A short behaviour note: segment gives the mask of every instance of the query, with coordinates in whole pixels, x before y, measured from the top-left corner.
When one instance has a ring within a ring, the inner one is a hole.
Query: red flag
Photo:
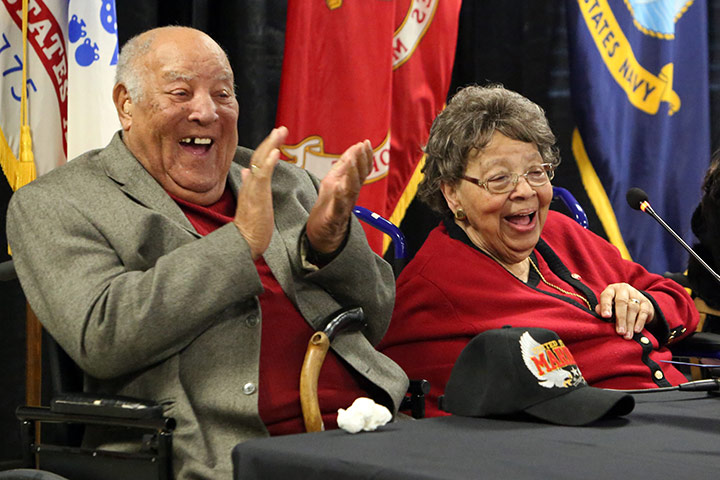
[[[374,167],[361,192],[358,203],[399,224],[420,180],[419,167],[422,157],[421,147],[425,143],[432,120],[443,106],[449,86],[455,49],[460,0],[290,0],[288,4],[285,49],[277,122],[288,127],[291,135],[282,150],[286,159],[322,177],[345,149],[367,137],[374,149]],[[377,253],[384,252],[382,234],[372,229],[366,229],[370,244]]]

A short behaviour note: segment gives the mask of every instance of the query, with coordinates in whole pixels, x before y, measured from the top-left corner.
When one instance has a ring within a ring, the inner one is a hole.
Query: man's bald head
[[[116,68],[116,83],[123,83],[134,101],[141,101],[145,93],[143,83],[146,67],[143,60],[147,53],[151,51],[156,40],[170,40],[174,38],[191,36],[196,37],[199,41],[208,42],[216,46],[223,54],[228,62],[227,55],[213,39],[202,31],[190,27],[180,26],[165,26],[152,29],[136,35],[131,38],[125,43],[120,51]]]

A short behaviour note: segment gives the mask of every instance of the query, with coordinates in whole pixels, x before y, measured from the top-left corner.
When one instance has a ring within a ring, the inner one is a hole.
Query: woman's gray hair
[[[153,33],[141,33],[129,39],[123,46],[119,54],[118,61],[116,67],[116,76],[115,81],[124,85],[129,95],[133,102],[140,102],[144,94],[144,90],[143,86],[144,76],[142,70],[142,65],[139,61],[150,49],[155,37]]]
[[[423,169],[424,177],[418,188],[418,197],[434,210],[445,214],[450,212],[441,190],[441,184],[456,185],[465,173],[470,154],[475,150],[482,151],[488,144],[496,131],[511,139],[532,143],[536,145],[545,163],[559,165],[560,159],[555,143],[555,137],[551,130],[543,109],[525,97],[500,85],[489,85],[485,87],[477,86],[468,86],[456,93],[442,112],[437,116],[432,125],[427,144],[424,149],[426,156],[426,163]]]

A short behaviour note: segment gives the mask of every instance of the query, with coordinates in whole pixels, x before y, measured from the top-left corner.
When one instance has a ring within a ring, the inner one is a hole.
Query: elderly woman
[[[434,121],[426,149],[425,177],[419,188],[420,198],[445,217],[398,278],[396,307],[390,327],[379,348],[401,365],[411,378],[427,378],[432,384],[427,415],[439,415],[436,398],[442,394],[457,356],[470,339],[481,332],[509,325],[516,327],[541,327],[555,331],[569,348],[588,383],[595,386],[626,389],[668,386],[685,381],[685,377],[671,365],[663,362],[672,358],[666,344],[693,331],[699,318],[688,295],[677,283],[646,271],[642,266],[623,259],[616,248],[564,215],[548,210],[553,194],[550,182],[560,161],[554,145],[555,139],[541,108],[520,95],[499,86],[471,87],[459,91]]]

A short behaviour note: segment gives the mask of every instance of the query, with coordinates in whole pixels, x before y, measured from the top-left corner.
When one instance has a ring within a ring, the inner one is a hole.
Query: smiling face
[[[114,98],[123,128],[123,140],[132,153],[165,190],[183,199],[197,204],[208,205],[218,200],[224,190],[227,176],[238,140],[237,130],[238,104],[234,94],[233,74],[224,52],[211,38],[199,31],[187,28],[171,27],[148,32],[153,36],[149,50],[136,60],[136,73],[141,76],[142,92],[140,99],[132,99],[124,85],[116,84]]]
[[[468,217],[464,220],[456,220],[474,244],[494,257],[506,266],[512,266],[524,261],[531,253],[538,241],[544,224],[552,197],[552,187],[549,182],[541,187],[530,187],[524,177],[520,177],[516,187],[510,192],[502,194],[492,194],[484,188],[466,180],[462,180],[456,185],[443,185],[442,190],[450,209],[455,212],[461,207]],[[474,151],[470,154],[465,175],[483,180],[501,173],[525,173],[530,166],[542,164],[543,160],[537,148],[534,144],[511,139],[496,131],[487,146],[480,152]]]

